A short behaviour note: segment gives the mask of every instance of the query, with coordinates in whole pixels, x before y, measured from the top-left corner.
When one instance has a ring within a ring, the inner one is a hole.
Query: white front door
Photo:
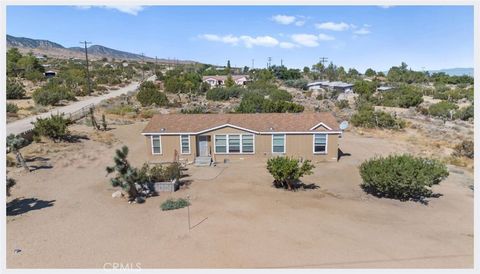
[[[208,136],[199,136],[199,156],[208,156]]]

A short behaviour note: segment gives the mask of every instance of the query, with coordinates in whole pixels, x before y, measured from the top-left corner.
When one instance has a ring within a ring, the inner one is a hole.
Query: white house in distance
[[[228,76],[222,76],[224,75],[219,76],[217,75],[215,76],[204,76],[202,77],[202,81],[207,83],[212,87],[224,86]],[[241,86],[245,85],[248,80],[248,75],[233,75],[231,76],[234,81],[236,85],[241,85]]]
[[[352,93],[353,91],[353,84],[337,81],[332,82],[328,81],[317,81],[319,82],[314,82],[307,84],[308,89],[312,91],[317,90],[321,88],[333,90],[337,90],[341,91],[345,93]]]

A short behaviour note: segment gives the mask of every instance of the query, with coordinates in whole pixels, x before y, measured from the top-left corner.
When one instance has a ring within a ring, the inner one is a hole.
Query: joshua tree
[[[26,142],[24,138],[20,136],[12,134],[10,134],[7,138],[6,144],[9,149],[9,150],[15,154],[17,162],[21,164],[24,168],[26,171],[30,172],[30,170],[26,163],[26,162],[20,151],[20,149],[25,143]]]
[[[127,192],[129,197],[127,198],[131,201],[135,199],[139,194],[136,185],[141,185],[146,183],[146,179],[145,176],[142,176],[142,172],[140,172],[135,168],[131,166],[127,159],[128,151],[129,151],[127,146],[124,146],[120,149],[116,149],[116,154],[114,158],[115,166],[107,167],[106,170],[108,174],[116,172],[116,176],[110,180],[113,186],[115,187],[119,186]]]
[[[94,109],[92,108],[89,109],[90,113],[90,114],[92,125],[95,128],[93,129],[99,130],[100,128],[101,127],[97,124],[94,114]]]
[[[105,114],[102,114],[102,126],[104,131],[106,131],[108,126],[107,125]]]

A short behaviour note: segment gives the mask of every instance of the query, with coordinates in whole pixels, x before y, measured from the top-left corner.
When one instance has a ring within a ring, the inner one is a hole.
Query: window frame
[[[162,149],[161,135],[150,135],[151,147],[151,151],[152,155],[162,155],[163,150]],[[154,145],[154,138],[155,138],[158,137],[159,145],[159,153],[155,152]]]
[[[180,137],[180,154],[187,155],[191,154],[191,139],[190,135],[186,134],[181,134]],[[183,141],[182,139],[185,135],[188,139],[188,152],[183,152]]]
[[[271,148],[272,154],[286,154],[286,134],[272,134],[271,141]],[[283,152],[275,152],[274,149],[274,136],[277,136],[275,135],[279,136],[283,136]]]
[[[313,137],[313,154],[324,154],[322,155],[328,154],[328,134],[324,133],[316,133],[312,135]],[[320,152],[315,151],[315,140],[317,135],[324,135],[325,137],[325,150],[323,151],[318,151]]]
[[[251,154],[249,155],[255,154],[255,134],[247,133],[246,134],[240,133],[234,133],[228,134],[230,133],[227,133],[223,134],[215,134],[213,138],[214,142],[214,152],[215,154],[224,155],[238,155]],[[230,139],[229,136],[231,135],[239,135],[239,143],[240,151],[238,152],[229,152],[230,147],[229,143]],[[246,135],[252,136],[252,140],[253,152],[243,152],[243,136]],[[226,152],[217,152],[217,146],[216,142],[217,136],[226,136]]]

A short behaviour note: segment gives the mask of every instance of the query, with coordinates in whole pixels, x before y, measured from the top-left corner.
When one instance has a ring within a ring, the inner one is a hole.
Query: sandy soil
[[[94,134],[84,126],[75,126],[75,130],[88,132],[89,140],[71,144],[35,144],[27,147],[23,153],[28,157],[35,156],[49,157],[36,161],[47,162],[54,167],[49,169],[35,162],[39,169],[26,175],[19,169],[10,170],[9,176],[18,180],[8,201],[17,199],[7,220],[7,268],[94,268],[111,267],[112,263],[144,268],[380,268],[473,268],[473,192],[469,187],[473,182],[473,175],[469,169],[464,170],[450,166],[450,176],[433,190],[444,195],[431,200],[428,205],[372,197],[363,193],[359,186],[358,165],[365,159],[378,154],[412,151],[412,147],[388,138],[374,138],[347,132],[339,145],[348,154],[338,162],[317,164],[314,174],[306,177],[304,182],[317,184],[321,188],[314,190],[292,192],[276,189],[271,186],[272,177],[265,170],[265,163],[240,161],[214,167],[188,167],[190,186],[175,193],[149,198],[143,205],[129,204],[124,200],[111,198],[113,190],[105,176],[105,167],[111,164],[114,150],[124,144],[129,146],[131,152],[129,157],[136,166],[143,164],[145,150],[143,138],[139,133],[145,124],[138,123],[119,127],[107,133]],[[188,228],[187,209],[164,212],[160,210],[160,204],[169,197],[186,197],[189,194],[192,204],[190,208],[192,230]]]

